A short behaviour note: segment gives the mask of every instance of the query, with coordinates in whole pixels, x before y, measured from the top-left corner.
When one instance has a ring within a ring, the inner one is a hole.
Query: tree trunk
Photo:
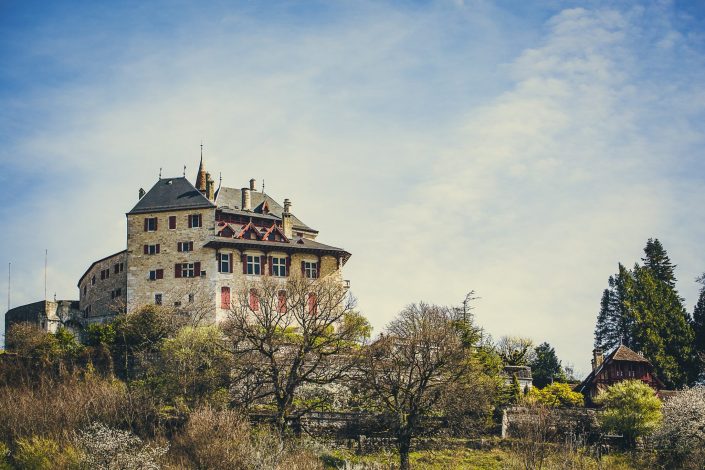
[[[411,434],[404,430],[400,432],[397,439],[398,443],[399,456],[400,462],[400,470],[410,470],[409,456],[411,443]]]

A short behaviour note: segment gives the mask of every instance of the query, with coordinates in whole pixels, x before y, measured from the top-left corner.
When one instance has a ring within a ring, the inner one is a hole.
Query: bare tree
[[[412,438],[419,430],[422,418],[428,415],[442,403],[444,394],[470,371],[473,362],[468,361],[462,339],[462,332],[457,329],[459,310],[421,303],[407,306],[387,328],[385,333],[365,349],[360,363],[358,379],[362,388],[391,415],[394,425],[402,470],[409,469],[409,455]]]
[[[282,433],[286,428],[288,419],[294,413],[299,415],[308,410],[296,408],[294,401],[297,391],[304,384],[322,385],[334,382],[347,374],[353,365],[353,354],[371,331],[368,322],[354,310],[355,300],[337,279],[329,278],[311,280],[295,276],[283,281],[267,278],[252,282],[245,282],[236,290],[224,328],[232,344],[232,350],[235,356],[234,383],[240,385],[234,392],[240,392],[240,401],[247,404],[273,397],[276,408],[276,425]]]

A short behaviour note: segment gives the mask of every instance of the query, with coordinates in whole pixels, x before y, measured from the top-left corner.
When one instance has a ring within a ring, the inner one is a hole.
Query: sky
[[[460,303],[469,290],[476,291],[475,319],[491,336],[520,335],[553,345],[559,357],[584,375],[588,370],[600,297],[619,261],[629,266],[640,260],[647,238],[659,237],[677,267],[678,289],[690,311],[698,296],[695,278],[705,270],[705,6],[702,2],[496,1],[276,1],[190,2],[186,1],[46,2],[0,0],[0,215],[3,221],[0,262],[12,263],[11,306],[41,300],[44,295],[44,253],[48,250],[48,297],[78,299],[77,280],[93,261],[125,248],[125,215],[137,201],[138,188],[150,189],[160,175],[195,177],[201,141],[207,170],[226,186],[242,187],[253,177],[276,199],[291,198],[293,213],[320,232],[320,242],[343,247],[353,254],[344,271],[362,310],[378,332],[408,303],[423,301],[447,305]],[[0,306],[7,303],[7,281],[0,281]]]

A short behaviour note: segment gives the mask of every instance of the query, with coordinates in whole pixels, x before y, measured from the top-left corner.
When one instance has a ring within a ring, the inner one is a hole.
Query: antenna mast
[[[45,249],[45,253],[44,274],[44,295],[45,303],[47,300],[47,267],[48,253],[48,249]]]
[[[10,310],[11,304],[11,262],[9,262],[8,265],[8,311]]]

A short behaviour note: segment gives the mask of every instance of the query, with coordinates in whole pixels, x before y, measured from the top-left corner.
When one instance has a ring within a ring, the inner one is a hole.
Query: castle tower
[[[195,186],[201,193],[205,194],[207,190],[207,182],[208,180],[205,168],[203,162],[203,157],[202,152],[203,146],[201,143],[201,149],[200,162],[196,180]]]

